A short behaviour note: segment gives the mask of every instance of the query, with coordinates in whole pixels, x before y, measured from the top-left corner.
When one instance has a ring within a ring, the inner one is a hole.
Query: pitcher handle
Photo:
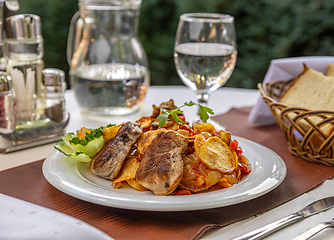
[[[77,11],[72,18],[70,24],[68,37],[67,44],[67,60],[69,65],[71,65],[72,58],[74,53],[76,50],[82,38],[83,27],[84,25],[84,21],[81,17],[80,19],[80,13],[81,12]],[[73,38],[75,34],[75,42],[73,42]]]

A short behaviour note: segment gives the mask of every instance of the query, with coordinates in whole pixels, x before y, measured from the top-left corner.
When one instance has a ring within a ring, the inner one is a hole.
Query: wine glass
[[[227,82],[233,71],[236,63],[237,51],[236,37],[234,23],[234,17],[229,15],[209,13],[188,13],[180,16],[175,40],[174,53],[174,60],[177,72],[184,84],[196,92],[197,98],[197,102],[202,105],[207,106],[209,98],[212,92],[216,90]]]

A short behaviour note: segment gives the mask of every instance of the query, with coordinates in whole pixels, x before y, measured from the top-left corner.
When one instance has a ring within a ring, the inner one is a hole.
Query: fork
[[[298,236],[293,239],[294,240],[305,240],[310,238],[316,234],[324,229],[329,227],[333,227],[334,229],[334,217],[332,220],[328,222],[324,222],[319,224],[312,228],[311,228],[305,232]]]

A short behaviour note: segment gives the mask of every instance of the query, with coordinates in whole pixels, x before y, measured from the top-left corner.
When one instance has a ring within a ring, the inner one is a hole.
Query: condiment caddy
[[[4,53],[5,72],[0,72],[0,153],[5,153],[60,140],[69,121],[69,115],[65,109],[64,93],[66,88],[65,75],[63,71],[58,69],[44,68],[43,56],[44,52],[41,28],[41,21],[39,16],[31,14],[20,14],[6,18],[6,36],[3,47]]]

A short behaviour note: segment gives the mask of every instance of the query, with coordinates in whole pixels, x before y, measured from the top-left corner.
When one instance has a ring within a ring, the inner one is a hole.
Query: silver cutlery
[[[332,220],[328,222],[324,222],[319,224],[312,228],[311,228],[305,232],[294,238],[293,240],[306,240],[310,238],[324,229],[329,227],[333,227],[334,229],[334,217]]]
[[[304,219],[315,214],[333,207],[334,205],[334,196],[318,200],[308,205],[304,208],[295,213],[289,215],[272,223],[266,225],[262,227],[242,235],[231,240],[250,240],[261,239],[280,229]]]

